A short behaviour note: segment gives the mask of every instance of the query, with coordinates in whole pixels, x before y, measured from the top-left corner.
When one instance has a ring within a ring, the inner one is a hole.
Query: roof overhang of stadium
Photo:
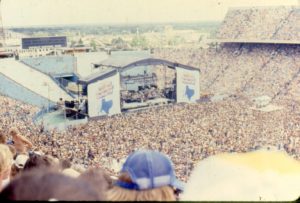
[[[256,44],[254,43],[265,44],[300,44],[300,41],[283,40],[266,40],[250,39],[216,39],[215,42],[222,43],[249,43]]]
[[[67,51],[73,51],[76,50],[74,51],[81,50],[89,50],[93,48],[91,47],[61,47],[57,49],[60,49],[58,50]]]
[[[101,66],[111,68],[110,70],[95,74],[79,80],[78,82],[81,84],[89,84],[102,79],[106,78],[115,74],[118,72],[123,72],[132,68],[141,66],[160,65],[166,66],[169,68],[174,69],[178,67],[190,70],[195,70],[200,72],[200,69],[190,66],[162,59],[152,58],[144,58],[144,59],[128,62],[130,63],[120,65],[103,63],[94,64],[100,67]]]
[[[0,56],[10,56],[14,54],[13,52],[0,52]]]

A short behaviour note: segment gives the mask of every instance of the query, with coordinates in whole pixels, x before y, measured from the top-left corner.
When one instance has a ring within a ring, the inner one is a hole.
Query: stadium
[[[1,59],[0,68],[1,106],[0,110],[2,127],[5,134],[11,126],[17,126],[21,134],[31,140],[36,149],[59,159],[68,159],[73,164],[79,165],[84,168],[101,165],[110,175],[116,176],[127,155],[138,149],[157,150],[169,156],[173,161],[176,173],[181,181],[187,182],[197,162],[222,153],[240,153],[251,152],[258,149],[273,149],[286,152],[296,160],[300,161],[300,116],[300,93],[299,89],[300,75],[300,39],[299,30],[300,8],[295,6],[285,7],[258,7],[230,9],[218,30],[216,36],[215,45],[207,49],[155,49],[152,57],[113,57],[93,62],[90,73],[83,77],[79,73],[76,60],[70,56],[51,57],[24,59]],[[61,97],[64,102],[65,115],[78,117],[87,115],[92,119],[75,119],[61,131],[55,128],[45,129],[45,125],[33,122],[38,116],[45,119],[44,115],[53,109]],[[85,113],[78,113],[79,108],[74,110],[74,100],[89,102]],[[129,71],[138,70],[134,77]],[[159,68],[145,68],[153,65]],[[35,80],[28,80],[29,75]],[[294,180],[300,180],[298,175]],[[51,62],[56,64],[50,67]]]

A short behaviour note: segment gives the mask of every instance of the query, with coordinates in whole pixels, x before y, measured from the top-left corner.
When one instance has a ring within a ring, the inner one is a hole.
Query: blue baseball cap
[[[132,183],[129,183],[118,180],[115,185],[128,189],[140,190],[151,189],[160,187],[165,186],[171,186],[179,190],[184,191],[184,183],[180,181],[176,178],[174,169],[172,161],[165,155],[157,151],[145,150],[140,150],[132,153],[128,157],[123,165],[121,172],[127,172],[132,180]]]

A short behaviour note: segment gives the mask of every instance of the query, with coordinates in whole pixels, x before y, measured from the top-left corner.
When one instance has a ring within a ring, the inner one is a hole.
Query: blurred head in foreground
[[[37,168],[22,173],[21,175],[16,177],[8,186],[4,188],[0,195],[0,200],[35,200],[42,201],[53,200],[86,201],[105,200],[103,194],[96,191],[91,184],[83,180],[77,179],[64,175],[60,173],[56,170],[45,168]]]
[[[8,184],[10,180],[11,167],[13,163],[13,156],[8,146],[1,144],[0,145],[0,190],[1,192],[2,188]]]
[[[267,150],[266,149],[244,153],[229,153],[212,156],[199,162],[199,163],[194,169],[185,188],[184,192],[181,199],[185,201],[291,201],[297,199],[300,194],[300,162],[295,160],[283,151]]]

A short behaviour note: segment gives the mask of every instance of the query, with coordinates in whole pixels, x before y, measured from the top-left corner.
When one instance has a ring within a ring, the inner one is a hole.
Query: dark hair
[[[12,180],[8,186],[4,188],[0,195],[0,200],[52,200],[50,199],[59,200],[68,200],[88,201],[105,200],[104,196],[101,196],[102,194],[97,193],[89,183],[83,180],[72,178],[64,175],[56,171],[50,169],[44,168],[37,168],[26,172]]]
[[[54,165],[55,164],[54,161],[47,156],[45,155],[41,155],[34,153],[29,153],[29,157],[24,166],[23,171],[25,171],[30,170],[34,168],[45,167],[49,167]]]
[[[19,174],[22,170],[23,169],[18,168],[14,163],[11,167],[11,170],[10,177],[13,178]]]
[[[100,191],[100,192],[104,190],[105,191],[112,188],[113,184],[113,182],[109,175],[101,168],[91,168],[82,173],[78,178],[83,180],[87,181],[95,187],[93,188],[95,188]]]
[[[62,169],[64,169],[71,168],[72,164],[71,164],[70,160],[66,159],[64,159],[60,161],[60,165]]]
[[[7,137],[1,129],[0,131],[0,144],[6,144],[7,140]]]

